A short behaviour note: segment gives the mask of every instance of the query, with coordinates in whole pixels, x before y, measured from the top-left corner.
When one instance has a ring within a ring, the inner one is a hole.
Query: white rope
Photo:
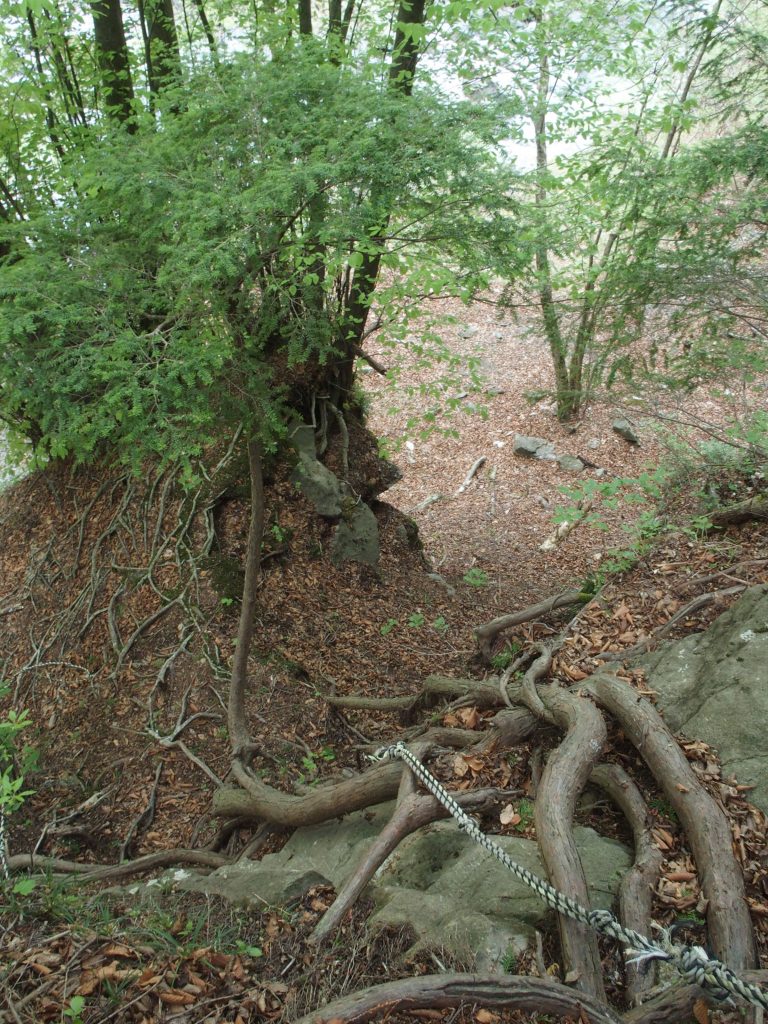
[[[658,944],[632,929],[625,928],[609,910],[589,910],[511,859],[506,852],[480,829],[442,785],[401,741],[376,752],[372,760],[401,759],[425,787],[449,812],[467,834],[510,870],[516,877],[530,888],[548,905],[559,913],[585,924],[627,946],[628,963],[659,960],[671,963],[688,982],[697,984],[719,1001],[735,994],[750,1003],[768,1009],[768,994],[758,986],[739,979],[727,966],[709,956],[701,946],[672,943],[665,929],[659,929],[663,944]]]

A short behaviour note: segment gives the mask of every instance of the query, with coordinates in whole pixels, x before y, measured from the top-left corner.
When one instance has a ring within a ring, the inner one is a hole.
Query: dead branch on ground
[[[579,589],[569,589],[518,612],[498,617],[475,628],[474,632],[477,643],[481,653],[486,659],[490,659],[493,642],[500,633],[515,626],[550,613],[557,609],[589,600],[589,596]]]

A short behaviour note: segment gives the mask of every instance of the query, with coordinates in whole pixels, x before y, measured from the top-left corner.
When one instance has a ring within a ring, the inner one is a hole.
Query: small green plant
[[[439,616],[432,622],[431,627],[440,634],[443,635],[450,629],[449,625],[443,616]]]
[[[224,607],[231,607],[234,603],[234,597],[222,597],[220,600],[220,605]]]
[[[244,940],[240,939],[235,941],[234,947],[237,954],[241,956],[247,956],[253,958],[258,958],[263,956],[263,951],[260,947],[250,944]]]
[[[288,542],[292,535],[292,529],[282,526],[276,522],[270,526],[269,531],[272,537],[277,544],[284,544]]]
[[[514,661],[521,651],[521,645],[514,641],[506,643],[504,650],[495,655],[491,659],[491,666],[497,671],[504,671]]]
[[[412,628],[419,628],[423,626],[425,621],[425,616],[421,612],[417,611],[410,614],[407,621],[408,626]]]
[[[469,585],[475,587],[483,587],[487,585],[489,581],[487,573],[483,570],[477,567],[472,567],[463,575],[463,581]]]
[[[320,751],[307,754],[302,758],[301,763],[307,774],[308,775],[300,775],[300,782],[314,781],[319,772],[318,759],[329,763],[335,761],[335,753],[331,746],[324,746]]]
[[[520,815],[520,820],[514,827],[519,831],[525,831],[532,826],[534,819],[534,805],[532,801],[527,799],[521,799],[516,811]]]
[[[8,818],[20,809],[26,798],[32,794],[33,790],[24,788],[26,774],[35,767],[37,757],[36,752],[30,747],[25,745],[19,750],[17,744],[20,734],[31,725],[27,710],[19,712],[9,708],[4,718],[0,718],[0,808],[4,826],[0,832],[0,852],[4,864],[7,847],[6,833]],[[36,885],[32,879],[23,879],[15,883],[12,891],[18,896],[28,895]],[[0,699],[8,694],[10,687],[0,685]]]
[[[518,956],[513,946],[509,945],[501,959],[501,966],[504,973],[509,974],[515,974],[517,969]]]
[[[69,1022],[69,1024],[83,1024],[82,1012],[85,1006],[85,997],[76,995],[71,998],[68,1005],[63,1011],[63,1015]]]
[[[395,629],[398,624],[398,620],[393,618],[389,618],[380,628],[380,634],[383,636],[387,636]]]

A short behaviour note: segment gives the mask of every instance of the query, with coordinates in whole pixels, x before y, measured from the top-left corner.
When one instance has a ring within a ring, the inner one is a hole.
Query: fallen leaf
[[[492,1024],[495,1022],[500,1020],[500,1016],[486,1009],[481,1008],[476,1012],[475,1017],[476,1021],[480,1024]]]
[[[159,999],[164,1003],[173,1006],[188,1005],[197,1001],[197,996],[193,995],[189,993],[177,990],[166,990],[158,992]]]
[[[675,787],[678,791],[682,793],[687,793],[691,791],[681,783],[677,783],[676,782]]]

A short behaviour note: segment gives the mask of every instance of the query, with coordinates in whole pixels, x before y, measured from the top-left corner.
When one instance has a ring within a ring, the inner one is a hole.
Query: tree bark
[[[606,728],[603,718],[591,702],[553,687],[541,689],[541,699],[558,726],[567,730],[566,737],[550,755],[538,788],[535,804],[535,818],[537,839],[551,884],[586,907],[590,906],[586,879],[572,832],[572,821],[577,800],[602,752],[606,737]],[[581,923],[559,916],[558,923],[566,969],[577,976],[574,983],[581,991],[605,1002],[600,955],[594,931]]]
[[[716,956],[737,972],[756,966],[756,951],[741,869],[733,855],[731,830],[725,814],[701,785],[675,740],[652,705],[614,675],[604,671],[595,674],[579,686],[590,694],[615,717],[652,772],[678,816],[684,829],[697,866],[703,892],[708,901],[707,917],[709,941]]]
[[[98,63],[100,69],[104,94],[104,107],[109,117],[126,126],[129,132],[134,132],[136,128],[133,118],[134,93],[120,0],[91,0],[91,6]]]
[[[143,0],[139,7],[146,26],[146,51],[145,55],[150,93],[154,96],[160,95],[162,91],[179,83],[181,79],[181,63],[178,38],[172,0]]]
[[[262,447],[259,441],[253,438],[248,441],[248,452],[250,479],[251,512],[248,537],[245,576],[237,638],[231,673],[228,707],[228,726],[233,754],[250,742],[250,735],[245,708],[245,698],[247,690],[248,659],[254,633],[254,624],[261,559],[261,548],[264,526],[264,488],[262,470]]]
[[[598,1024],[620,1024],[621,1018],[598,1000],[550,980],[528,977],[497,975],[439,974],[404,979],[375,986],[348,995],[300,1018],[293,1024],[362,1024],[369,1021],[383,1021],[396,1012],[424,1009],[435,1009],[473,1004],[500,1009],[518,1010]]]

